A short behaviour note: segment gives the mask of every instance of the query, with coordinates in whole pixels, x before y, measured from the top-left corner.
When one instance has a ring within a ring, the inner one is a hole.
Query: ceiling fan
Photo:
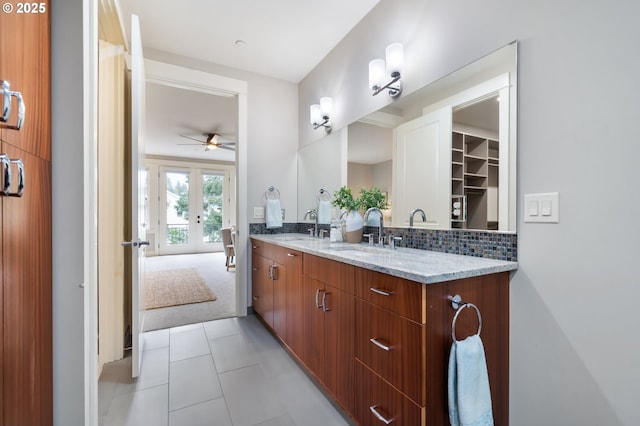
[[[230,140],[223,140],[220,134],[206,132],[208,133],[203,133],[200,137],[189,135],[179,135],[182,137],[193,140],[199,142],[198,144],[190,143],[192,144],[177,144],[180,145],[200,145],[204,146],[206,151],[212,150],[217,148],[230,150],[235,151],[235,142]]]

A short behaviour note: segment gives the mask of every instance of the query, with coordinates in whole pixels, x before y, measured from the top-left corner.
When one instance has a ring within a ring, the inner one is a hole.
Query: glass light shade
[[[404,70],[404,54],[403,45],[400,43],[393,43],[386,47],[386,72],[387,76],[391,76],[395,72],[402,74]]]
[[[320,105],[318,104],[314,104],[310,106],[310,123],[315,125],[321,122],[321,112]]]
[[[380,87],[384,85],[385,73],[385,61],[382,59],[375,59],[369,62],[369,86],[372,90],[375,87]]]
[[[322,117],[329,117],[331,116],[332,108],[332,98],[330,97],[322,97],[320,100],[320,109]]]

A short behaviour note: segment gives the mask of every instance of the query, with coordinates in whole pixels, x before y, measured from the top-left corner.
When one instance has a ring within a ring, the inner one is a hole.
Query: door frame
[[[98,339],[97,260],[97,228],[95,220],[97,216],[96,181],[95,174],[97,170],[97,103],[98,93],[97,70],[98,34],[98,7],[97,0],[91,0],[85,4],[83,12],[83,29],[84,49],[83,56],[84,78],[83,85],[85,96],[84,101],[86,114],[84,119],[83,130],[86,142],[83,163],[83,172],[86,183],[83,196],[84,212],[84,294],[84,371],[85,375],[84,410],[85,424],[94,426],[98,424],[98,356],[97,343]],[[237,236],[236,254],[237,258],[236,279],[236,316],[245,316],[247,311],[247,266],[248,216],[240,213],[247,211],[247,100],[247,82],[178,66],[145,59],[146,81],[209,94],[237,97],[238,119],[236,159],[236,222],[240,232]]]

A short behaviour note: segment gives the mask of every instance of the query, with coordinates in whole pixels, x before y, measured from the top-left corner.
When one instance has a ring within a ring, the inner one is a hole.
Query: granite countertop
[[[373,247],[366,244],[332,243],[328,238],[322,239],[312,237],[302,234],[286,233],[284,234],[261,234],[249,235],[254,239],[345,263],[426,284],[516,270],[518,266],[517,262],[506,261],[406,248],[399,248],[392,250],[388,248]]]

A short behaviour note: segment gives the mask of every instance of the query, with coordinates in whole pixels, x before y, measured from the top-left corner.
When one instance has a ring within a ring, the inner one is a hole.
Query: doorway
[[[158,255],[196,253],[223,251],[221,229],[235,224],[232,205],[236,199],[231,183],[235,180],[235,167],[229,166],[223,168],[181,167],[159,166],[158,198]]]

